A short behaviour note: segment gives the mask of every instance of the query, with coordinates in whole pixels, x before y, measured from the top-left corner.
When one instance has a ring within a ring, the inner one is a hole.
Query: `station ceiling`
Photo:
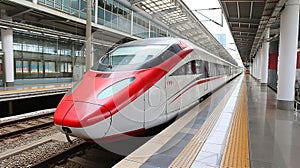
[[[183,2],[182,0],[129,0],[130,3],[148,13],[151,17],[156,19],[168,26],[172,30],[176,31],[181,37],[186,39],[192,42],[213,54],[221,58],[222,58],[231,63],[237,65],[237,63],[235,60],[228,52],[214,37]]]
[[[189,40],[197,44],[208,51],[236,65],[237,65],[236,61],[231,56],[200,22],[196,17],[182,1],[183,0],[116,0],[124,4],[129,3],[131,8],[137,8],[141,11],[135,11],[139,13],[142,11],[143,15],[148,15],[150,19],[157,20],[170,30],[170,32],[175,32],[175,35]],[[7,27],[12,27],[16,29],[25,29],[34,32],[54,34],[58,36],[62,36],[84,40],[85,34],[85,22],[66,14],[60,14],[53,9],[38,5],[32,5],[32,3],[27,1],[9,0],[0,0],[0,8],[6,10],[9,16],[13,16],[13,22],[11,22],[0,19],[0,27],[4,28]],[[95,32],[100,32],[101,39],[106,40],[113,43],[117,42],[121,39],[126,38],[127,34],[119,34],[114,31],[110,31],[103,26],[96,27],[94,23],[93,27]],[[97,30],[101,28],[101,31]]]
[[[279,34],[280,11],[287,0],[219,0],[230,29],[242,59],[245,64],[253,58],[264,40],[278,40]],[[203,25],[184,3],[180,0],[116,0],[122,3],[129,3],[132,7],[136,7],[148,15],[153,19],[157,20],[165,25],[169,29],[177,33],[176,34],[193,42],[212,53],[234,64],[238,64],[230,55]],[[43,33],[47,32],[61,36],[73,37],[77,39],[85,40],[85,23],[74,19],[68,15],[64,15],[58,16],[53,13],[53,9],[38,7],[37,9],[25,4],[29,1],[5,0],[0,0],[1,9],[6,9],[16,22],[6,22],[0,18],[0,26],[5,27],[25,28],[31,31],[35,31]],[[122,38],[126,38],[126,34],[117,34],[106,29],[102,26],[101,38],[112,42],[116,42]],[[267,28],[271,29],[270,39],[264,39]],[[51,32],[47,31],[53,27],[56,29]]]
[[[243,62],[246,64],[251,61],[251,58],[255,57],[255,56],[263,41],[267,41],[278,40],[279,34],[280,12],[284,5],[287,0],[219,0],[220,3],[223,10],[230,29],[240,54]],[[270,28],[270,39],[264,39],[265,35],[268,28]]]

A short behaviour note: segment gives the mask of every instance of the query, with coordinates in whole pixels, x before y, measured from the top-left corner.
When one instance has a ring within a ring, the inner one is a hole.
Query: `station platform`
[[[9,101],[13,100],[20,99],[35,97],[51,95],[58,94],[63,94],[70,89],[73,84],[72,82],[65,82],[63,83],[58,83],[32,84],[22,85],[18,85],[11,87],[0,87],[0,102],[3,101]]]
[[[274,167],[278,168],[289,167],[298,167],[300,164],[300,159],[298,159],[300,152],[300,114],[293,111],[284,111],[276,108],[276,93],[272,90],[264,86],[249,75],[242,74],[232,81],[214,93],[209,97],[178,119],[168,127],[114,166],[115,168],[128,167],[141,167],[145,168],[164,167],[203,167],[207,168],[216,167],[256,167],[263,168]]]

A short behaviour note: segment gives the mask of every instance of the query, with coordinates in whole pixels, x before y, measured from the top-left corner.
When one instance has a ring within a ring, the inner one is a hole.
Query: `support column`
[[[281,12],[280,29],[279,54],[278,63],[278,79],[277,102],[277,108],[287,110],[293,110],[295,86],[296,65],[297,55],[298,36],[299,16],[299,10],[300,0],[288,0],[285,5],[285,9]]]
[[[9,28],[5,29],[1,29],[2,51],[3,49],[4,55],[4,60],[5,78],[5,86],[13,86],[14,84],[14,63],[13,44],[13,32],[12,28]],[[1,18],[5,20],[12,21],[12,17],[7,16],[5,10],[1,10]]]
[[[256,55],[255,61],[256,59],[255,70],[255,76],[257,80],[258,78],[258,55]]]
[[[257,78],[256,73],[256,59],[257,61],[256,56],[253,60],[253,75],[255,78],[256,79]]]
[[[257,63],[258,61],[257,66],[257,71],[258,69],[257,73],[258,77],[257,77],[260,82],[261,78],[261,61],[262,63],[261,59],[262,61],[261,56],[262,58],[261,51],[261,47],[257,53]]]
[[[263,86],[267,86],[268,78],[268,66],[269,50],[269,41],[268,43],[269,35],[269,29],[268,27],[265,37],[265,42],[261,45],[263,45],[262,48],[262,55],[261,53],[262,60],[262,64],[261,69],[262,67],[261,74],[261,85]]]

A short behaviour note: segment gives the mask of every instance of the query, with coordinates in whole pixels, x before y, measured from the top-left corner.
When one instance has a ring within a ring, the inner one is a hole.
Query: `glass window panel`
[[[71,8],[75,9],[79,9],[79,0],[71,0]]]
[[[49,71],[51,72],[55,72],[55,62],[49,62]]]
[[[45,62],[45,73],[48,73],[49,71],[49,62]]]
[[[55,8],[60,9],[61,11],[62,7],[62,0],[56,0],[55,3]]]
[[[66,63],[64,63],[64,72],[67,72],[68,68],[68,64]]]
[[[186,70],[187,74],[193,74],[192,70],[192,66],[191,62],[190,62],[186,64]]]
[[[103,19],[104,19],[104,10],[102,8],[98,7],[98,18]]]
[[[105,11],[105,21],[109,21],[110,23],[111,19],[111,13],[107,11]]]
[[[3,68],[2,59],[0,59],[0,74],[3,74]]]
[[[36,61],[31,61],[31,73],[37,73],[38,71],[38,66]]]
[[[72,64],[70,63],[68,63],[68,72],[72,72]]]
[[[124,65],[135,64],[143,62],[152,58],[157,55],[160,51],[166,47],[165,45],[149,45],[147,46],[134,46],[122,47],[118,48],[111,53],[103,59],[101,60],[103,64],[120,65]]]
[[[80,10],[82,11],[86,11],[87,6],[86,8],[87,5],[87,2],[82,0],[80,2]]]
[[[46,5],[53,7],[54,7],[54,0],[46,0]]]
[[[70,0],[64,0],[63,3],[64,1],[64,6],[67,7],[71,6],[70,5]]]
[[[47,73],[51,73],[56,72],[55,69],[55,62],[45,62],[45,72]]]
[[[176,70],[172,75],[185,75],[186,73],[186,67],[184,64],[183,66]]]
[[[39,68],[39,73],[42,74],[43,72],[43,66],[42,62],[38,62]]]
[[[80,18],[85,19],[87,18],[87,16],[85,12],[80,12]],[[93,20],[92,21],[93,23]]]
[[[22,61],[16,61],[16,73],[22,73]]]
[[[28,73],[29,71],[29,62],[27,61],[23,61],[23,73]]]
[[[64,63],[59,64],[61,65],[60,70],[60,72],[65,72],[64,69]]]

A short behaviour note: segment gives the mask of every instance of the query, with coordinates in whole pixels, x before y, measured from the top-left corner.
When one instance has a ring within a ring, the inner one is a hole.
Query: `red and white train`
[[[184,111],[188,108],[198,103],[200,98],[214,90],[229,80],[238,75],[242,70],[238,67],[215,56],[187,41],[182,39],[172,38],[153,38],[134,41],[120,45],[101,58],[98,64],[85,74],[82,79],[69,90],[60,102],[54,115],[54,122],[58,129],[73,136],[80,137],[86,140],[95,141],[117,137],[121,135],[135,135],[140,132],[168,121]]]

